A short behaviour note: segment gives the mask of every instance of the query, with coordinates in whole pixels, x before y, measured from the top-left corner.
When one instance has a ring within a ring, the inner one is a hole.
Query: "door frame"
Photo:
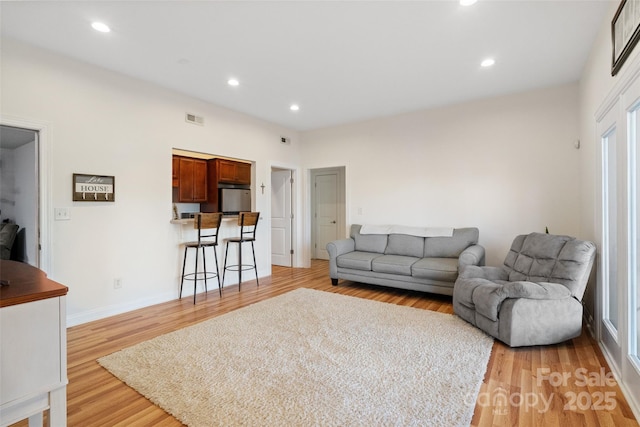
[[[52,252],[51,248],[52,238],[52,214],[52,197],[51,186],[52,180],[51,155],[52,138],[51,137],[51,125],[46,122],[39,121],[3,115],[0,115],[0,125],[16,127],[30,130],[38,133],[36,168],[38,172],[38,182],[37,213],[39,228],[38,232],[39,236],[39,241],[38,268],[42,270],[50,276],[54,274],[52,266]]]
[[[337,234],[340,239],[346,237],[346,223],[347,219],[346,210],[346,166],[329,167],[312,169],[309,170],[310,218],[309,216],[310,234],[309,261],[315,258],[315,248],[317,239],[316,232],[316,189],[314,184],[316,176],[322,174],[329,172],[336,172],[338,177],[338,191],[339,205],[337,210],[338,214],[337,223]]]
[[[605,128],[606,122],[614,122],[617,129],[618,150],[615,167],[619,193],[616,206],[619,210],[615,219],[619,228],[617,247],[619,260],[613,268],[617,268],[618,276],[615,284],[618,292],[617,298],[618,318],[617,336],[613,336],[608,325],[602,321],[606,314],[607,295],[603,286],[601,261],[597,264],[598,274],[596,305],[596,330],[598,343],[615,379],[623,392],[635,416],[640,420],[640,367],[636,359],[632,361],[633,351],[631,334],[638,325],[632,325],[631,306],[632,290],[637,290],[637,276],[630,272],[630,267],[635,265],[636,248],[631,242],[635,237],[632,232],[637,225],[629,217],[635,211],[629,208],[635,203],[630,192],[633,187],[631,180],[637,170],[631,168],[634,164],[630,161],[632,138],[637,141],[637,124],[631,127],[632,111],[637,111],[640,98],[640,60],[635,60],[628,69],[619,75],[618,80],[595,113],[596,141],[600,142],[602,132]],[[603,225],[603,155],[601,150],[596,150],[596,159],[598,166],[596,177],[596,239],[601,252],[603,248],[604,236]]]

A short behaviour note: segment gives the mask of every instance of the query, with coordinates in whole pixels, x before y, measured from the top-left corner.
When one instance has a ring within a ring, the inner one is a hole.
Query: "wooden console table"
[[[66,341],[66,296],[68,288],[47,278],[44,272],[28,264],[5,260],[0,260],[0,279],[9,285],[0,286],[0,426],[3,427],[24,419],[29,418],[29,426],[43,425],[43,411],[49,409],[48,425],[57,427],[66,425],[67,346]]]

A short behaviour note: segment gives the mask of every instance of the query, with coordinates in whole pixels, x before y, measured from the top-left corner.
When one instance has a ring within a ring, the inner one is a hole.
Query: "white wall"
[[[13,41],[3,39],[2,51],[1,102],[3,115],[48,123],[51,158],[51,207],[71,207],[71,221],[53,221],[50,277],[68,286],[68,319],[70,325],[176,297],[179,288],[181,234],[178,226],[171,224],[171,148],[178,148],[256,161],[255,184],[270,183],[271,164],[299,165],[299,136],[296,132],[99,68]],[[116,201],[112,203],[72,202],[71,181],[73,172],[116,176]],[[257,254],[260,276],[270,274],[269,218],[267,214],[257,236]],[[256,190],[256,210],[270,212],[270,194],[268,188],[264,195]],[[197,126],[184,122],[185,111],[205,117],[205,126]],[[280,136],[291,137],[291,145],[280,144]],[[114,290],[113,280],[122,279],[122,289]]]
[[[303,163],[306,169],[345,165],[347,181],[347,223],[393,224],[460,227],[474,226],[480,229],[480,241],[487,249],[487,264],[501,265],[515,235],[536,231],[543,232],[547,226],[551,233],[575,235],[579,233],[579,151],[573,146],[578,137],[578,85],[567,85],[515,95],[485,100],[304,133]]]
[[[613,87],[618,78],[639,53],[637,48],[615,77],[611,77],[611,21],[619,3],[613,2],[608,13],[601,26],[591,51],[580,81],[580,131],[582,146],[580,159],[581,181],[581,232],[588,238],[594,241],[597,235],[595,213],[597,203],[595,199],[596,193],[597,178],[596,173],[598,168],[596,163],[598,144],[596,132],[595,112]]]

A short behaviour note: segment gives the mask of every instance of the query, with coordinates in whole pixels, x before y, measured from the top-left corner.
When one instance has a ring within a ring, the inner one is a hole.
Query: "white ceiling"
[[[1,34],[172,89],[247,114],[297,130],[312,129],[578,81],[596,34],[611,9],[611,1],[555,0],[482,0],[470,7],[461,7],[456,0],[426,1],[55,1],[21,1],[0,3]],[[94,31],[89,24],[97,20],[110,25],[112,32],[105,34]],[[497,65],[489,69],[480,68],[481,59],[494,56]],[[231,76],[240,80],[240,86],[232,89],[226,82]],[[301,105],[298,113],[288,110],[292,102]]]
[[[8,126],[0,126],[0,149],[14,149],[36,140],[36,132],[31,130],[22,129]]]

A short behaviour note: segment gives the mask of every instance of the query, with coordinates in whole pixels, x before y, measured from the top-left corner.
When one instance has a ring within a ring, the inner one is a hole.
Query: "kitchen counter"
[[[172,224],[187,225],[192,225],[194,222],[194,218],[187,218],[183,219],[173,219],[169,222]],[[225,214],[222,219],[223,223],[233,221],[237,222],[238,216],[236,215],[230,215],[226,216]]]

